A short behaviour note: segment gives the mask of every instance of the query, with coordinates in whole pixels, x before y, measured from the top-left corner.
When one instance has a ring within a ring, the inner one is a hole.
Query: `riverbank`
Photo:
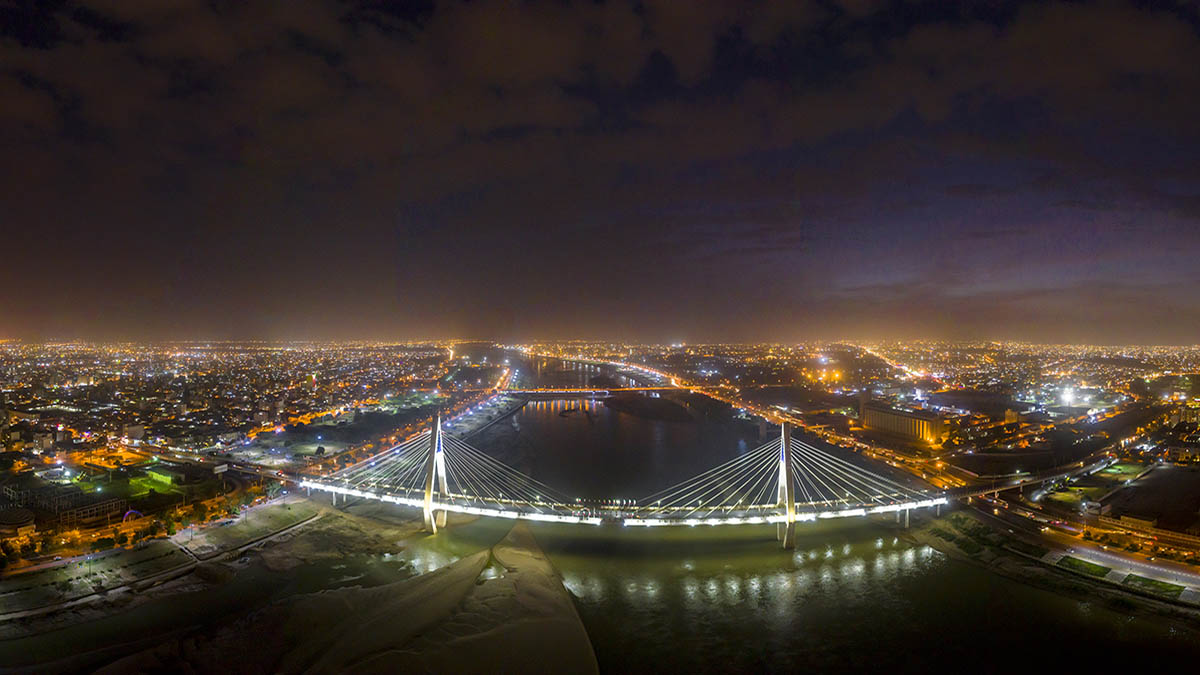
[[[469,439],[494,425],[511,417],[521,410],[528,403],[526,398],[505,394],[501,394],[482,404],[468,413],[464,413],[453,419],[448,429],[444,428],[444,432],[463,440]]]
[[[174,640],[119,660],[97,672],[121,673],[165,669],[207,672],[494,672],[499,663],[517,672],[599,672],[591,644],[561,579],[523,524],[517,524],[502,542],[426,574],[372,588],[350,587],[295,596],[253,613],[209,635],[196,635]]]
[[[1159,597],[1141,588],[1115,583],[1077,571],[1070,566],[1057,564],[1064,557],[1051,549],[1000,531],[964,510],[924,521],[905,531],[904,536],[912,541],[929,546],[956,560],[980,567],[1010,579],[1081,601],[1099,602],[1114,610],[1127,614],[1142,613],[1173,619],[1183,619],[1194,625],[1200,638],[1200,607]]]
[[[192,543],[205,552],[206,562],[197,563],[194,557],[186,555],[189,564],[169,570],[170,574],[144,576],[123,585],[91,596],[84,602],[73,601],[59,604],[35,615],[20,616],[0,624],[0,657],[16,654],[30,658],[29,665],[41,663],[37,648],[22,648],[52,637],[55,632],[80,632],[99,635],[125,623],[149,630],[152,635],[168,635],[176,631],[185,632],[214,617],[195,615],[185,607],[207,603],[206,594],[219,595],[265,573],[270,574],[317,565],[334,566],[351,557],[368,558],[394,554],[403,548],[400,542],[421,530],[419,519],[398,517],[389,522],[339,510],[321,501],[298,498],[286,504],[274,504],[245,528],[212,528],[216,538],[198,536]],[[80,663],[91,663],[99,654],[87,655],[86,645],[78,644]],[[142,614],[158,614],[164,617],[142,624]],[[162,541],[158,543],[186,554],[172,542]],[[59,659],[63,654],[50,650],[45,656]],[[231,611],[236,611],[237,597],[228,602]],[[0,658],[0,663],[20,663],[24,661]],[[289,509],[285,519],[276,511]],[[256,599],[245,597],[243,602],[252,603]],[[115,644],[127,642],[124,635]]]
[[[604,401],[605,406],[620,412],[651,420],[671,422],[690,422],[694,420],[685,407],[667,398],[647,396],[635,394],[627,394],[607,397]]]
[[[253,546],[268,538],[277,536],[295,527],[301,526],[313,519],[321,517],[322,511],[316,505],[300,496],[287,496],[274,502],[254,507],[243,512],[232,522],[227,524],[211,524],[196,532],[174,534],[173,540],[188,551],[199,560],[206,560]]]

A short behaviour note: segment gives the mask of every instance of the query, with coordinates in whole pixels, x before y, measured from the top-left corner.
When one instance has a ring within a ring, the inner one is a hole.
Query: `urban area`
[[[444,341],[419,344],[322,343],[0,344],[0,568],[0,636],[18,638],[106,617],[188,591],[228,584],[261,557],[275,571],[331,556],[380,552],[352,539],[406,541],[422,528],[419,508],[406,512],[404,499],[350,490],[346,478],[415,447],[413,475],[436,493],[434,455],[425,460],[425,438],[447,439],[447,448],[503,433],[530,438],[527,427],[538,418],[594,421],[603,413],[671,428],[718,423],[752,444],[793,432],[860,466],[885,467],[894,480],[917,486],[937,509],[862,511],[879,522],[894,517],[898,538],[1054,592],[1107,595],[1117,602],[1193,622],[1200,611],[1200,348],[1105,347],[1011,343],[888,343],[645,345],[571,341],[520,344]],[[492,515],[566,522],[634,521],[650,507],[585,491],[568,510],[494,512],[468,505],[451,512],[450,527]],[[415,556],[382,554],[398,566],[375,583],[459,565],[453,552],[437,549]],[[586,603],[589,584],[565,573],[566,590]],[[473,469],[458,461],[450,464],[462,486]],[[489,503],[514,506],[518,496],[501,494]],[[579,459],[558,449],[567,470]],[[525,460],[548,449],[524,449]]]

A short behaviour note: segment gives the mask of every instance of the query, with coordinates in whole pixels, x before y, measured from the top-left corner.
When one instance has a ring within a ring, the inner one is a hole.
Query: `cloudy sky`
[[[821,1],[480,2],[90,0],[4,3],[0,17],[0,338],[250,338],[589,337],[680,340],[936,337],[1190,344],[1200,342],[1200,19],[1196,4]]]

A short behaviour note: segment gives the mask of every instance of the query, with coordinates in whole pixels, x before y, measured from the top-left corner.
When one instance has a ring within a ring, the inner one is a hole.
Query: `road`
[[[977,504],[972,507],[982,518],[1015,535],[1018,531],[1033,543],[1051,548],[1064,554],[1114,569],[1157,580],[1200,589],[1200,575],[1187,565],[1163,560],[1150,561],[1146,558],[1135,554],[1107,549],[1102,545],[1077,538],[1053,528],[1043,532],[1038,523],[1028,518],[1014,514],[1009,510],[1000,508],[997,515],[992,508]]]

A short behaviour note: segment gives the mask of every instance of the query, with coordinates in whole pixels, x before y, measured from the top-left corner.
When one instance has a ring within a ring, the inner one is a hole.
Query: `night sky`
[[[604,338],[674,341],[937,337],[1190,344],[1200,342],[1200,16],[1197,3],[801,2],[458,2],[146,0],[0,2],[0,337],[113,339]]]

